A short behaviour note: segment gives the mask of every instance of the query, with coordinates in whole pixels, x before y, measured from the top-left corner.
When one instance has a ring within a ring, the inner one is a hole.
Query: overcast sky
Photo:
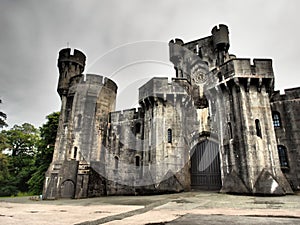
[[[175,76],[172,67],[168,61],[168,41],[174,38],[180,38],[186,42],[208,36],[215,25],[222,23],[229,26],[230,36],[230,47],[229,52],[239,57],[260,58],[272,58],[276,78],[275,87],[280,90],[300,86],[300,77],[297,71],[300,60],[300,21],[299,16],[300,0],[251,0],[247,1],[235,0],[197,0],[193,1],[185,0],[106,0],[60,0],[43,1],[21,0],[0,0],[0,72],[1,76],[0,87],[0,99],[4,102],[0,106],[0,110],[7,113],[9,126],[28,122],[40,127],[45,121],[45,116],[52,112],[60,110],[60,100],[56,90],[58,78],[57,63],[58,50],[68,46],[82,50],[87,56],[87,65],[85,73],[97,73],[111,78],[116,81],[119,87],[118,109],[132,108],[136,102],[137,88],[152,76],[163,76],[168,77]]]

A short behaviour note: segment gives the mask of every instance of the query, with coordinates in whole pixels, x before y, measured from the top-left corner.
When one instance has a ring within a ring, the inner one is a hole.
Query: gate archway
[[[191,151],[190,160],[191,158],[191,188],[201,190],[221,190],[221,175],[220,164],[219,147],[218,143],[211,141],[206,139],[195,146]]]
[[[69,180],[66,180],[62,183],[61,188],[61,198],[74,198],[75,194],[75,185],[73,181],[68,179]]]

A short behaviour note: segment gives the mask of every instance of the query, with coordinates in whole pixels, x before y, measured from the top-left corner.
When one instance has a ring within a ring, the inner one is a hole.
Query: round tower
[[[228,28],[226,25],[220,24],[218,28],[218,26],[215,26],[212,30],[213,42],[214,48],[220,51],[224,51],[227,52],[229,48],[229,33]]]
[[[59,54],[58,63],[57,65],[59,70],[59,79],[58,86],[57,90],[60,96],[65,95],[67,94],[69,86],[70,79],[75,76],[81,74],[84,70],[85,65],[86,57],[82,52],[76,49],[74,49],[73,55],[70,48],[66,48],[61,50],[60,50]]]
[[[171,40],[169,43],[169,54],[170,60],[175,66],[177,65],[180,58],[182,58],[184,53],[183,48],[184,42],[180,39],[176,38],[174,42],[174,40]]]
[[[174,68],[176,72],[176,77],[182,77],[184,76],[183,71],[183,61],[185,52],[183,47],[184,43],[181,39],[176,39],[174,40],[176,41],[172,40],[169,42],[169,57],[170,61],[174,64]]]

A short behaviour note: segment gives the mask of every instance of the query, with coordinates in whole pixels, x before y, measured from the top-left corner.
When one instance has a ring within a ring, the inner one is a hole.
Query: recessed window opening
[[[84,177],[82,175],[81,182],[81,188],[83,188],[84,182]]]
[[[273,116],[272,114],[273,118],[273,123],[274,127],[281,127],[281,125],[280,114],[277,112],[273,112]]]
[[[135,159],[135,163],[136,167],[139,167],[140,165],[140,156],[136,156]]]
[[[256,131],[256,135],[261,138],[262,136],[261,128],[260,123],[260,122],[257,118],[255,121]]]
[[[280,166],[283,167],[288,167],[288,162],[287,151],[285,146],[279,145],[278,148],[278,154],[280,162]]]
[[[141,132],[141,124],[140,123],[136,123],[135,126],[135,133],[137,134]]]
[[[148,154],[148,160],[150,163],[151,159],[151,149],[149,147]]]
[[[228,122],[228,130],[229,138],[232,139],[233,138],[232,127],[231,122]]]
[[[76,147],[74,147],[73,158],[76,159],[77,155],[78,148]]]
[[[167,134],[168,132],[167,136],[168,134],[168,143],[172,143],[172,129],[168,129]]]
[[[114,167],[117,171],[119,164],[118,166],[119,162],[119,159],[116,155],[114,158]]]

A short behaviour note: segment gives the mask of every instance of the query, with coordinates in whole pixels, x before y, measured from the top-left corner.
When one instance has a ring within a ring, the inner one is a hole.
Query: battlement
[[[81,84],[86,84],[91,85],[89,84],[95,85],[104,86],[110,89],[114,92],[116,93],[118,88],[115,82],[108,78],[104,77],[100,75],[94,74],[87,74],[85,75],[81,74],[76,76],[75,76],[70,79],[70,87],[71,87],[80,83]]]
[[[226,25],[222,24],[218,25],[220,26],[216,26],[212,29],[211,33],[212,33],[214,48],[216,49],[223,50],[227,51],[228,50],[230,45],[229,44],[229,33],[228,28]]]
[[[196,40],[189,42],[185,43],[180,39],[171,40],[169,43],[169,56],[170,60],[174,65],[176,69],[188,71],[188,67],[184,66],[199,60],[202,60],[208,64],[209,68],[214,68],[217,66],[222,64],[225,60],[229,58],[227,54],[230,46],[229,39],[229,33],[227,25],[220,24],[219,26],[215,26],[211,31],[212,35]]]
[[[212,36],[210,36],[203,38],[185,43],[180,39],[171,40],[169,43],[169,51],[170,61],[175,64],[178,63],[179,58],[184,58],[185,56],[197,58],[194,56],[202,56],[202,53],[206,52],[210,52],[209,50],[211,46],[210,45],[211,40]]]
[[[190,83],[184,78],[172,78],[172,82],[168,82],[168,78],[160,78],[156,77],[149,80],[146,84],[139,88],[139,103],[143,108],[146,107],[146,108],[151,107],[161,101],[164,105],[167,101],[170,104],[174,104],[178,101],[182,102],[183,98],[184,98],[189,95],[188,92],[190,87]]]
[[[179,58],[183,57],[184,51],[183,47],[182,47],[184,43],[181,39],[177,39],[173,40],[170,40],[169,43],[169,53],[170,61],[175,64],[178,62]]]
[[[110,113],[110,119],[111,123],[117,123],[121,121],[130,120],[139,119],[144,117],[144,113],[142,109],[143,108],[130,108],[132,109],[128,109],[120,111],[115,111]]]
[[[117,93],[117,91],[118,87],[116,83],[110,79],[106,77],[104,79],[103,85],[104,83],[104,86],[110,89],[116,93]]]
[[[103,76],[95,74],[86,74],[85,76],[85,80],[82,82],[89,84],[96,84],[101,85],[105,84],[103,82]]]
[[[217,25],[213,27],[212,32],[211,30],[212,35],[215,35],[220,32],[228,33],[228,28],[227,26],[223,24],[219,24],[217,27]]]
[[[62,62],[72,62],[78,64],[84,68],[85,66],[86,57],[84,53],[76,49],[75,48],[73,54],[71,54],[71,48],[66,48],[61,50],[60,49],[58,61],[58,65],[59,67]]]
[[[165,77],[154,77],[141,87],[139,89],[139,102],[140,102],[147,98],[152,97],[156,97],[164,99],[166,99],[166,96],[171,94],[174,95],[185,95],[187,94],[186,89],[184,84],[183,86],[181,80],[186,80],[187,79],[183,79],[173,78],[171,83],[167,80],[169,79]]]
[[[285,89],[284,90],[284,94],[280,94],[280,91],[275,91],[273,94],[272,99],[271,97],[271,102],[282,101],[291,100],[300,99],[300,87],[295,88]]]
[[[232,58],[234,59],[232,59],[228,61],[218,68],[214,69],[212,72],[216,74],[216,73],[220,74],[217,76],[223,76],[225,80],[226,79],[230,77],[237,76],[242,77],[253,76],[269,78],[273,78],[274,74],[273,73],[272,60],[270,59],[254,59],[252,65],[250,59]]]

